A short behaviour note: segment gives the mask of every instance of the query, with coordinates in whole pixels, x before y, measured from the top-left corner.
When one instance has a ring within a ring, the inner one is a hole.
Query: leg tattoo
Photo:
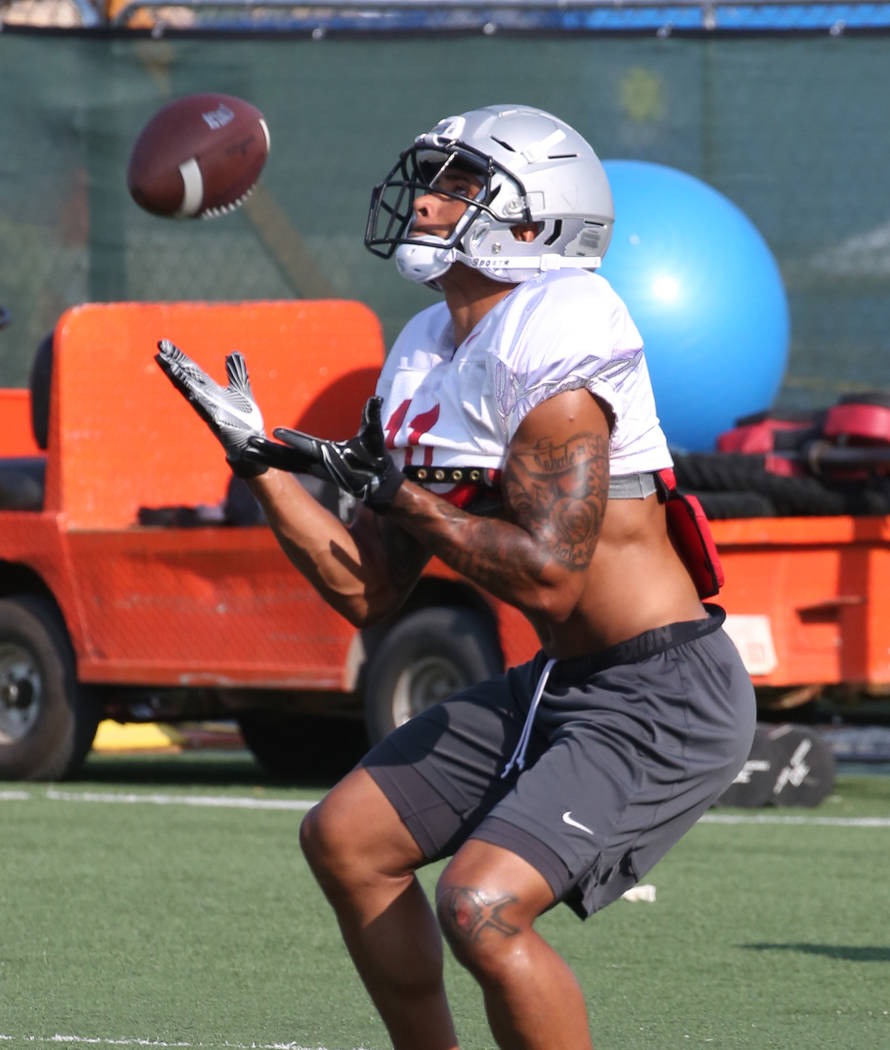
[[[450,928],[470,941],[477,941],[486,929],[492,930],[507,938],[519,933],[519,928],[506,921],[501,914],[503,908],[507,905],[515,902],[517,898],[508,894],[495,898],[488,898],[482,892],[465,887],[450,887],[443,895],[441,903],[444,913],[448,916]]]

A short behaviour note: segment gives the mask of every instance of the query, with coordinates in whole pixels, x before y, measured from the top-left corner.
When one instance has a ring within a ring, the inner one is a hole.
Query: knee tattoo
[[[486,934],[493,934],[501,938],[512,937],[520,932],[520,928],[506,919],[503,914],[505,908],[517,901],[516,897],[507,893],[493,894],[469,887],[449,886],[440,891],[438,902],[439,919],[444,933],[453,945],[476,945]]]

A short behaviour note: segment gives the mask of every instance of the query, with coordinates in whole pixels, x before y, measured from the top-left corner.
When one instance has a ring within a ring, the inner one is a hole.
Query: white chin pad
[[[439,247],[428,244],[419,244],[405,243],[398,246],[395,255],[396,266],[400,275],[415,282],[422,283],[437,279],[448,270],[455,258],[453,249],[446,247]]]

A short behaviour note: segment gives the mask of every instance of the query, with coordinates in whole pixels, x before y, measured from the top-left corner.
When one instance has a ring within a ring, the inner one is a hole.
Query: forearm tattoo
[[[473,527],[471,543],[462,533],[451,542],[444,538],[446,560],[457,570],[499,595],[516,575],[538,580],[553,561],[571,571],[582,571],[588,566],[600,531],[608,497],[608,440],[584,431],[559,444],[543,439],[530,449],[510,455],[502,475],[502,489],[507,519],[527,533],[527,542],[518,543],[514,532],[497,520],[472,518],[443,500],[436,513],[452,526]]]
[[[519,928],[504,919],[501,913],[505,906],[516,901],[516,897],[508,894],[490,898],[480,891],[465,887],[450,887],[443,895],[440,905],[448,919],[450,930],[470,941],[476,941],[487,931],[495,932],[505,937],[509,937],[519,933]]]

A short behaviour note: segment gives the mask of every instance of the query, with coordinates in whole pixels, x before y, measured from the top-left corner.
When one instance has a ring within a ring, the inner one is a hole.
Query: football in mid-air
[[[131,196],[140,207],[155,215],[174,218],[206,218],[224,214],[240,206],[254,188],[268,156],[270,141],[268,126],[261,112],[248,102],[230,95],[214,93],[186,95],[165,105],[147,122],[134,143],[127,170],[127,185]]]

